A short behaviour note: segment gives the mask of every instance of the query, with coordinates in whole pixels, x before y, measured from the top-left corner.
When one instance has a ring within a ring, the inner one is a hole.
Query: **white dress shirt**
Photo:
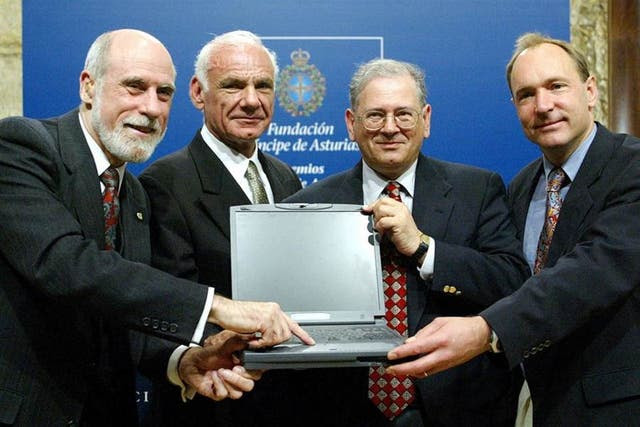
[[[371,204],[378,199],[387,195],[383,192],[389,180],[380,176],[363,160],[363,198],[365,205]],[[394,181],[402,185],[401,194],[402,201],[412,213],[415,185],[415,174],[417,166],[417,159],[409,169],[396,179]],[[422,266],[417,267],[423,280],[430,279],[434,270],[435,242],[429,235],[429,248],[423,262]]]

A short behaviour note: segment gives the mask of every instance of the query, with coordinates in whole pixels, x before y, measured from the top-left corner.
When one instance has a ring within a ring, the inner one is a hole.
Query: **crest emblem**
[[[277,91],[277,95],[280,106],[293,116],[308,116],[319,108],[322,104],[326,91],[326,81],[324,77],[315,65],[308,63],[311,56],[309,52],[303,50],[300,48],[292,52],[290,56],[293,63],[281,71],[279,75],[279,85]]]

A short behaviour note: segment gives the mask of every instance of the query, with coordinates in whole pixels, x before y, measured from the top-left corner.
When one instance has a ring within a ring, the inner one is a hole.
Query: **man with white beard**
[[[146,266],[150,259],[147,198],[138,180],[126,170],[126,163],[146,160],[164,135],[175,88],[175,68],[167,50],[153,35],[130,29],[104,33],[92,44],[79,79],[81,106],[55,119],[39,120],[17,117],[0,120],[0,339],[0,424],[19,426],[48,425],[127,426],[137,424],[134,388],[134,364],[142,351],[129,343],[129,329],[188,345],[201,342],[205,324],[209,321],[229,330],[208,339],[206,348],[195,347],[180,360],[181,379],[210,399],[237,398],[252,388],[259,374],[245,371],[231,353],[247,346],[273,345],[289,338],[292,333],[309,343],[313,341],[273,303],[235,302],[214,294],[214,289],[177,278]]]

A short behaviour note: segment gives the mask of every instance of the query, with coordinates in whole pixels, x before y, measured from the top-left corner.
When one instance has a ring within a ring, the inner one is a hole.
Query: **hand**
[[[235,301],[216,295],[214,298],[209,317],[209,322],[215,323],[226,329],[241,333],[255,334],[248,344],[252,348],[272,346],[287,340],[294,334],[305,344],[312,345],[316,343],[301,327],[284,313],[276,303],[241,301]]]
[[[182,355],[178,367],[178,372],[183,382],[191,386],[200,394],[216,401],[222,400],[226,398],[239,399],[244,393],[253,390],[254,382],[261,377],[261,371],[248,371],[238,365],[239,360],[232,354],[236,351],[246,348],[249,337],[229,331],[223,331],[207,338],[205,347],[191,347]]]
[[[394,375],[411,375],[419,379],[461,364],[489,350],[490,327],[481,316],[472,317],[443,317],[437,318],[418,332],[415,336],[408,338],[404,344],[391,350],[387,355],[390,361],[423,354],[420,358],[412,361],[390,366],[386,371]]]
[[[399,253],[408,256],[413,255],[419,246],[420,242],[421,231],[418,229],[413,218],[406,205],[389,197],[382,197],[371,204],[363,207],[364,213],[372,213],[374,216],[374,227],[382,236],[386,235],[389,240],[393,243]]]

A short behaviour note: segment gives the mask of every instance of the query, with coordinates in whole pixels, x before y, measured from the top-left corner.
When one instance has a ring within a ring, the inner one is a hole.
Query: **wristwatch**
[[[428,252],[430,239],[428,236],[421,232],[420,237],[420,243],[418,247],[415,252],[411,256],[411,261],[420,266],[420,262],[423,256]]]
[[[502,352],[502,348],[499,339],[497,335],[493,329],[491,329],[491,331],[489,339],[490,352],[493,353],[500,353]]]

